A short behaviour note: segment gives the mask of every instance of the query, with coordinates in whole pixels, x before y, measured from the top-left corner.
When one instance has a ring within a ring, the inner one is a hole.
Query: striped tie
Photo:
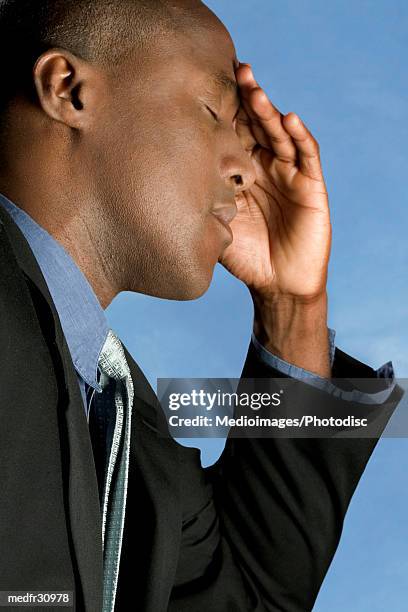
[[[118,581],[121,549],[125,516],[128,474],[132,408],[134,395],[132,379],[121,342],[111,329],[101,351],[98,363],[100,374],[100,384],[103,389],[102,393],[94,393],[92,397],[93,404],[92,408],[99,417],[97,423],[101,424],[99,431],[104,432],[105,438],[107,429],[101,425],[106,422],[110,407],[114,405],[116,413],[111,445],[106,446],[106,469],[102,471],[103,492],[102,497],[102,539],[104,566],[103,607],[101,612],[113,612],[114,608]]]

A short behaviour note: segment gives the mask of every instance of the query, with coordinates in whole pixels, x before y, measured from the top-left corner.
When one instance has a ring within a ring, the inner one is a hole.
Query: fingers
[[[236,132],[243,146],[248,154],[252,154],[253,150],[254,150],[258,143],[252,129],[252,122],[242,104],[236,119],[236,127],[235,125]]]
[[[294,113],[288,113],[283,119],[283,124],[285,129],[290,135],[296,145],[298,153],[298,165],[299,169],[304,175],[317,180],[322,180],[323,176],[322,172],[319,146],[317,142],[300,118]]]
[[[237,81],[240,88],[241,100],[244,107],[253,124],[252,130],[260,145],[266,148],[272,149],[275,155],[283,161],[296,163],[297,154],[296,147],[291,137],[285,129],[282,123],[283,116],[271,102],[263,90],[259,86],[255,80],[251,69],[248,64],[241,64],[236,72]]]
[[[319,145],[302,121],[295,113],[281,114],[255,80],[250,64],[240,64],[236,71],[236,77],[240,90],[242,103],[251,124],[251,132],[261,146],[272,150],[275,156],[279,159],[297,166],[303,175],[319,180],[323,178],[320,159]]]

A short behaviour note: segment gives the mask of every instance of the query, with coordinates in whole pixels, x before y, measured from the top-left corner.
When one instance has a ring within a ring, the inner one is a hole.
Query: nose
[[[233,154],[231,151],[228,156],[224,158],[222,166],[222,174],[227,183],[229,188],[236,194],[248,189],[255,183],[256,177],[256,170],[253,162],[248,154],[239,142]]]

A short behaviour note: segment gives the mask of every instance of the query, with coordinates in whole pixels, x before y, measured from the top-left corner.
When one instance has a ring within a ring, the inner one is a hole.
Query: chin
[[[128,279],[127,288],[123,290],[147,295],[163,299],[179,301],[190,301],[198,299],[204,295],[211,285],[217,260],[216,255],[206,249],[199,252],[191,249],[187,252],[182,253],[183,257],[164,257],[163,253],[155,258],[150,257],[147,265],[143,268],[139,262],[132,267],[132,271],[139,270],[138,274]],[[155,265],[151,266],[153,261]]]
[[[208,290],[211,284],[213,275],[212,272],[210,276],[206,275],[199,278],[196,277],[189,279],[184,278],[181,282],[175,279],[169,291],[167,296],[161,296],[169,299],[183,301],[190,301],[198,299],[204,295]]]
[[[190,301],[198,299],[204,295],[210,287],[212,281],[215,265],[209,270],[192,270],[191,268],[181,275],[173,276],[169,274],[165,284],[160,290],[157,290],[156,296],[165,299],[183,301]]]
[[[151,290],[147,289],[141,289],[133,290],[134,292],[143,294],[162,299],[178,301],[192,301],[198,299],[204,295],[209,288],[211,283],[207,283],[199,286],[192,286],[186,287],[176,286],[160,289],[156,288]]]

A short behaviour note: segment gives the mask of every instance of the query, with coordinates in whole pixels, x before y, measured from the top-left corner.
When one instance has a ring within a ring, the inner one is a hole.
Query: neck
[[[88,198],[84,195],[86,191],[78,188],[78,183],[74,180],[64,183],[59,173],[59,180],[53,180],[53,173],[47,167],[47,177],[39,170],[33,175],[28,172],[29,160],[23,175],[15,167],[12,175],[0,172],[0,192],[26,212],[54,238],[63,246],[84,274],[94,291],[102,307],[106,309],[120,290],[116,288],[113,277],[103,245],[103,234],[98,224],[98,217]]]
[[[87,173],[83,172],[82,158],[74,147],[72,136],[62,124],[51,122],[23,100],[17,100],[14,105],[13,116],[6,119],[0,137],[0,192],[27,213],[65,248],[89,281],[101,305],[105,309],[120,291],[112,265],[115,260],[104,246],[105,233],[97,195],[92,191]]]

